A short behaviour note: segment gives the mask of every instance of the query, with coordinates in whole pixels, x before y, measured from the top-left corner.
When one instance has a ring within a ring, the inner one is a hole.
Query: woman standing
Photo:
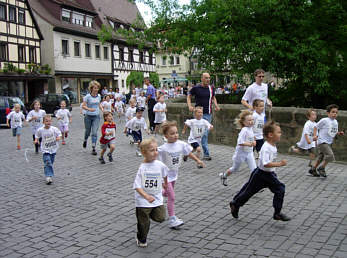
[[[101,105],[101,97],[98,93],[100,86],[99,82],[95,81],[90,81],[88,89],[90,93],[85,96],[83,100],[82,107],[86,111],[84,119],[85,129],[85,133],[83,145],[83,148],[86,148],[87,144],[88,137],[92,131],[92,154],[97,155],[95,148],[97,140],[97,132],[99,128],[100,122],[100,109],[103,113],[103,109]]]

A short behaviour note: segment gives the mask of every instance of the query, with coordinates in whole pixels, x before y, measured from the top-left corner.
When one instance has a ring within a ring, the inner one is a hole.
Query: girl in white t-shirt
[[[46,183],[50,185],[53,181],[52,179],[54,175],[53,164],[55,160],[55,156],[57,151],[59,147],[58,144],[59,139],[60,141],[61,133],[57,127],[51,126],[51,115],[45,115],[43,119],[44,126],[39,128],[35,135],[35,143],[38,143],[40,138],[42,138],[41,146],[41,150],[43,154],[44,169],[44,173],[46,177]]]
[[[103,108],[103,112],[109,112],[113,113],[114,109],[113,111],[113,108],[111,100],[110,95],[106,95],[104,98],[104,100],[101,104],[102,108]]]
[[[35,100],[31,105],[34,109],[29,112],[26,119],[28,121],[27,122],[31,123],[32,132],[33,138],[33,143],[35,140],[35,136],[36,132],[39,128],[43,126],[43,118],[46,114],[47,113],[43,110],[39,108],[41,107],[39,100]],[[38,153],[39,147],[39,143],[33,145],[35,145],[35,152]],[[38,141],[41,142],[41,140]]]
[[[316,111],[312,109],[309,109],[306,114],[306,116],[308,119],[305,124],[303,129],[302,134],[300,141],[296,143],[296,147],[292,145],[289,149],[289,153],[294,152],[299,154],[302,153],[308,152],[310,158],[309,167],[312,167],[312,161],[315,159],[317,151],[316,151],[318,135],[317,137],[317,124],[315,121],[317,117]]]
[[[58,125],[60,130],[62,134],[62,145],[65,145],[65,138],[69,137],[68,136],[69,128],[69,124],[70,122],[71,124],[72,120],[71,114],[67,108],[66,110],[66,103],[64,100],[60,102],[61,109],[58,110],[56,114],[56,118],[58,119]]]
[[[143,108],[145,108],[146,99],[145,94],[144,92],[141,92],[139,96],[137,98],[137,106]]]
[[[238,136],[236,149],[233,158],[233,166],[223,173],[219,174],[221,181],[224,186],[227,186],[227,177],[233,173],[238,171],[242,163],[246,161],[251,172],[256,168],[256,164],[253,153],[253,149],[256,145],[256,143],[252,127],[254,123],[252,111],[244,110],[239,114],[239,118],[235,119],[235,124],[242,128]]]
[[[168,167],[160,161],[156,160],[158,155],[157,144],[154,138],[150,138],[143,141],[140,146],[141,152],[144,158],[143,162],[139,168],[132,188],[135,189],[135,200],[137,223],[137,233],[136,242],[139,247],[147,247],[147,237],[150,227],[150,219],[160,223],[165,220],[165,208],[163,204],[162,188],[167,188],[167,181]]]
[[[116,97],[116,100],[114,104],[114,109],[116,110],[118,117],[118,118],[121,123],[121,117],[123,116],[124,112],[124,105],[123,100],[122,102],[119,96],[117,99]]]
[[[196,161],[199,166],[204,167],[204,163],[199,159],[192,153],[192,147],[188,144],[182,141],[178,140],[179,135],[178,134],[177,125],[176,121],[168,122],[168,121],[162,124],[162,131],[168,142],[158,148],[159,156],[159,160],[169,167],[168,176],[168,183],[167,190],[163,192],[163,196],[168,197],[167,207],[168,205],[169,223],[169,228],[175,228],[185,223],[183,221],[175,216],[174,205],[175,197],[174,188],[178,175],[178,170],[183,160],[183,156],[187,155],[195,161]]]
[[[9,113],[6,118],[7,118],[6,123],[8,127],[11,127],[13,136],[16,137],[17,137],[17,149],[20,150],[20,138],[22,126],[22,122],[25,121],[25,117],[23,113],[20,111],[21,107],[18,103],[14,105],[14,110]],[[10,125],[9,123],[10,121]]]
[[[166,105],[164,101],[164,95],[160,95],[160,96],[157,103],[155,104],[153,108],[153,112],[155,113],[155,121],[154,119],[155,127],[155,132],[158,133],[161,125],[163,123],[166,121],[166,114],[167,110]]]

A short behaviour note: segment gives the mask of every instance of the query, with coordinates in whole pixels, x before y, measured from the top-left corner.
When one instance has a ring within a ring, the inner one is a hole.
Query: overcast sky
[[[142,3],[137,3],[138,8],[142,15],[147,25],[151,20],[151,12],[150,8]],[[190,0],[178,0],[179,3],[183,5],[184,4],[189,4],[190,2]]]

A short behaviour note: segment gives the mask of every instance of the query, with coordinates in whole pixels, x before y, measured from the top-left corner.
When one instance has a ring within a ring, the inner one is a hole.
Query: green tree
[[[144,76],[143,72],[131,71],[129,75],[126,80],[126,84],[128,88],[130,88],[134,86],[138,87],[142,87],[143,85]]]
[[[158,88],[160,85],[159,77],[158,73],[154,72],[150,72],[149,75],[150,82],[151,82],[154,87]]]
[[[284,81],[282,92],[286,98],[280,97],[286,104],[323,106],[328,101],[335,101],[344,104],[347,96],[347,89],[345,81],[347,53],[347,1],[343,0],[198,0],[191,0],[191,5],[179,6],[176,0],[164,0],[160,1],[140,0],[151,6],[155,13],[154,21],[137,40],[141,42],[152,42],[152,48],[160,47],[165,50],[180,53],[194,49],[197,56],[202,66],[216,74],[226,72],[241,78],[245,75],[251,75],[254,70],[260,67],[280,78]]]

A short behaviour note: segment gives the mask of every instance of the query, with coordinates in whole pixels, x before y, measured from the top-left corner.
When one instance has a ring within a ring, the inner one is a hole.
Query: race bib
[[[54,149],[57,145],[55,136],[49,136],[44,138],[42,143],[45,149],[48,150]]]
[[[164,160],[163,162],[167,165],[170,170],[177,170],[180,166],[182,162],[183,158],[183,154],[179,153],[173,153],[165,152],[164,156]]]
[[[115,137],[115,128],[106,128],[105,132],[107,133],[105,134],[111,133],[113,133],[104,137],[105,139],[109,140]]]
[[[257,119],[255,124],[254,128],[257,133],[259,133],[263,130],[264,122],[263,120],[259,119]]]
[[[144,171],[142,174],[142,187],[146,193],[154,195],[161,193],[162,189],[162,180],[161,173],[156,172]]]
[[[203,127],[194,127],[193,131],[193,135],[195,139],[201,138],[203,135],[205,131],[205,128]]]

